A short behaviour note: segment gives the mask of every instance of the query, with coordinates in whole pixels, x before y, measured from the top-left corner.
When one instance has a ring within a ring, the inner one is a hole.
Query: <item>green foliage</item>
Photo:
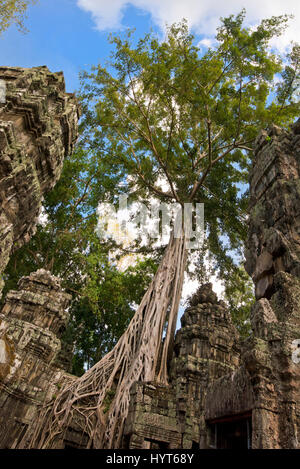
[[[84,366],[91,367],[102,357],[111,350],[128,326],[131,319],[156,270],[157,264],[149,260],[138,263],[135,267],[128,268],[125,272],[120,272],[107,263],[105,266],[93,266],[94,271],[82,291],[82,296],[73,302],[72,317],[65,337],[67,341],[73,342],[76,336],[76,352],[73,365],[73,371],[80,375],[84,370]]]
[[[104,414],[107,413],[110,407],[112,401],[115,395],[115,391],[111,390],[109,390],[106,395],[103,401],[104,409],[103,407],[103,412]]]
[[[27,9],[30,4],[35,4],[37,0],[1,0],[0,7],[0,35],[6,30],[7,30],[10,25],[15,24],[22,33],[27,31],[24,25],[24,21],[26,17],[26,13]]]
[[[232,319],[236,326],[242,338],[246,338],[250,334],[251,328],[250,319],[249,321],[251,306],[255,303],[254,288],[253,283],[241,265],[233,274],[233,277],[227,278],[225,284],[225,299],[229,305],[229,309],[231,313]]]
[[[246,225],[248,193],[245,188],[251,163],[253,143],[260,130],[273,123],[286,127],[294,120],[300,110],[297,95],[299,76],[299,46],[295,45],[287,57],[279,57],[269,47],[270,40],[283,32],[289,19],[286,15],[263,20],[254,30],[243,26],[245,15],[244,9],[239,15],[224,18],[216,36],[216,46],[202,53],[197,46],[184,21],[169,28],[163,43],[153,34],[148,34],[134,45],[133,31],[126,33],[124,37],[111,36],[112,52],[110,61],[105,67],[100,64],[82,75],[82,97],[86,126],[90,141],[100,140],[107,151],[100,160],[107,162],[111,175],[117,169],[124,175],[123,189],[131,196],[147,204],[150,196],[165,202],[203,202],[205,206],[206,247],[211,261],[224,279],[230,281],[232,299],[241,304],[239,296],[242,282],[246,280],[245,273],[238,268],[247,231]],[[160,180],[167,182],[168,190],[162,190]]]
[[[288,55],[288,61],[282,73],[283,80],[277,84],[277,103],[279,104],[281,113],[284,112],[288,104],[289,108],[294,106],[296,110],[298,110],[299,94],[299,77],[300,55],[300,47],[298,44],[294,44],[291,51]],[[297,101],[294,99],[297,98]]]

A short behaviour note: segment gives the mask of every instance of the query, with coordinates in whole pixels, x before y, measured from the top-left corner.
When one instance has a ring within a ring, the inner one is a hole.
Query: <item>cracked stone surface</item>
[[[300,366],[293,357],[300,338],[300,189],[300,119],[292,127],[290,132],[273,126],[266,132],[262,132],[257,139],[255,157],[250,177],[250,212],[248,238],[245,252],[246,260],[245,268],[254,280],[257,300],[251,311],[252,336],[242,345],[241,365],[238,371],[224,376],[210,385],[208,390],[205,409],[205,420],[234,416],[244,412],[251,413],[252,427],[252,447],[259,449],[300,449]]]
[[[0,448],[16,448],[22,441],[22,437],[29,426],[37,416],[38,408],[44,403],[51,400],[63,384],[76,378],[64,371],[60,360],[61,344],[60,337],[63,332],[69,318],[67,309],[71,296],[62,291],[59,280],[43,269],[41,269],[19,280],[18,291],[10,291],[0,314]]]
[[[5,88],[5,101],[0,103],[0,296],[3,286],[2,273],[5,269],[11,254],[29,240],[36,228],[36,223],[40,212],[43,195],[53,188],[60,176],[63,164],[64,157],[71,152],[78,135],[78,125],[79,109],[74,95],[65,92],[65,84],[62,72],[52,73],[45,67],[37,67],[28,69],[11,67],[0,67],[0,82]]]

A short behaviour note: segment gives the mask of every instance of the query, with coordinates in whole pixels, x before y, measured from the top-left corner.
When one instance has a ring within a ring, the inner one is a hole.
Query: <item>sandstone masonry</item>
[[[27,277],[23,277],[19,283],[19,290],[9,292],[6,298],[6,302],[0,314],[0,447],[9,448],[26,447],[27,441],[23,442],[23,437],[30,424],[37,418],[38,412],[42,405],[54,399],[61,385],[75,378],[64,371],[60,358],[61,346],[60,337],[64,330],[69,317],[67,309],[71,296],[62,291],[58,279],[45,270],[41,269]],[[27,435],[28,440],[30,436],[30,430]]]
[[[1,88],[4,92],[0,104],[0,296],[3,285],[2,273],[5,269],[12,252],[27,242],[35,231],[37,219],[40,211],[43,194],[50,190],[60,177],[64,157],[71,152],[78,133],[77,126],[79,111],[74,95],[66,93],[64,80],[62,72],[52,74],[47,67],[39,67],[28,69],[4,67],[0,67],[0,78]]]
[[[256,142],[256,152],[250,179],[250,209],[249,230],[246,253],[246,268],[254,281],[257,300],[251,313],[252,336],[243,344],[241,356],[241,367],[235,372],[224,376],[210,385],[207,396],[205,408],[205,420],[223,426],[222,431],[226,433],[225,423],[247,416],[251,418],[251,447],[268,449],[283,448],[300,448],[300,362],[299,358],[300,332],[300,203],[300,119],[289,133],[273,125],[268,132],[262,132]],[[227,444],[226,434],[220,444]]]

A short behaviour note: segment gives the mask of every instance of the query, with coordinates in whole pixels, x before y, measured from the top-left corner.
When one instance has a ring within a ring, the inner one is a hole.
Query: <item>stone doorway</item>
[[[232,416],[216,419],[213,421],[209,422],[210,434],[210,447],[217,449],[251,449],[252,443],[251,439],[252,431],[251,413],[240,416]]]

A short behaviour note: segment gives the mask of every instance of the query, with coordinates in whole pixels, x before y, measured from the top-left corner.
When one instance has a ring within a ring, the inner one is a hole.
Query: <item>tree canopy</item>
[[[37,2],[37,0],[1,0],[0,9],[0,36],[6,29],[14,23],[21,32],[26,32],[26,28],[24,24],[25,19],[28,6]]]
[[[63,287],[72,295],[73,299],[70,310],[71,318],[64,336],[64,342],[74,347],[73,373],[82,374],[85,366],[91,366],[110,350],[127,327],[130,320],[156,269],[155,259],[140,259],[134,267],[128,267],[125,271],[118,269],[117,262],[112,262],[109,253],[115,246],[113,241],[99,239],[95,232],[97,221],[96,209],[99,201],[110,194],[112,198],[118,179],[104,177],[105,169],[98,159],[98,154],[92,155],[79,144],[75,152],[65,160],[62,175],[55,188],[45,196],[43,203],[43,216],[36,233],[29,242],[13,254],[4,274],[5,280],[2,301],[9,290],[17,288],[17,282],[21,277],[41,268],[49,270],[61,279]]]
[[[245,276],[236,261],[237,256],[241,256],[247,228],[247,192],[246,187],[254,142],[260,130],[273,123],[286,127],[294,120],[300,110],[297,95],[299,80],[299,46],[294,44],[287,57],[281,57],[272,50],[269,44],[272,38],[280,35],[287,25],[288,16],[273,17],[262,21],[256,28],[244,27],[245,11],[223,19],[217,31],[215,45],[204,52],[199,48],[185,21],[169,27],[162,42],[152,32],[134,44],[134,33],[129,31],[124,38],[112,35],[111,43],[114,48],[108,64],[95,66],[91,73],[82,73],[83,85],[82,97],[88,141],[102,145],[101,161],[108,165],[110,174],[119,174],[123,179],[123,188],[133,200],[148,201],[151,196],[165,202],[203,202],[205,207],[206,249],[227,284],[228,292]],[[167,189],[162,188],[161,181],[165,182]]]

